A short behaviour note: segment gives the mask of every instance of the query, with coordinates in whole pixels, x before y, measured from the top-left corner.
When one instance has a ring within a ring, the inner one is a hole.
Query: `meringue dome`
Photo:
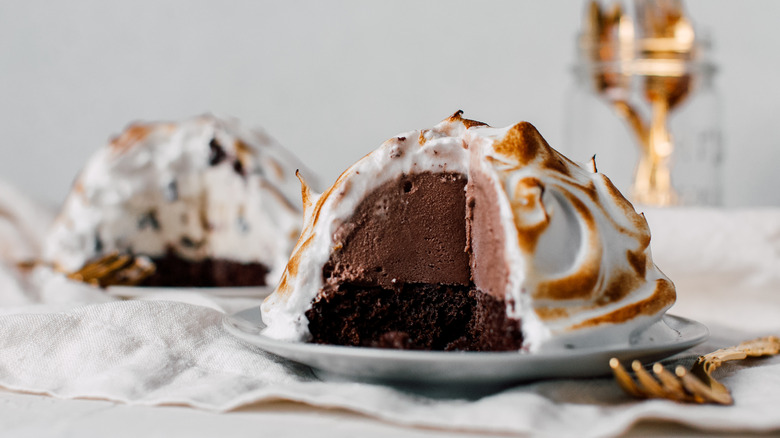
[[[632,333],[656,322],[675,301],[675,287],[651,261],[649,225],[605,176],[593,169],[586,170],[551,148],[531,124],[524,122],[500,130],[462,117],[460,111],[429,130],[413,131],[396,136],[346,170],[326,192],[318,196],[303,182],[304,228],[277,289],[261,306],[267,335],[279,339],[380,347],[459,350],[513,350],[537,351],[594,346],[627,341]]]
[[[148,256],[158,266],[150,284],[168,286],[236,286],[274,284],[280,277],[300,229],[301,213],[298,203],[299,183],[294,177],[295,170],[302,167],[299,161],[263,132],[245,130],[235,121],[206,115],[175,123],[135,123],[91,157],[77,179],[45,243],[44,258],[66,273],[76,271],[89,262],[111,253]]]

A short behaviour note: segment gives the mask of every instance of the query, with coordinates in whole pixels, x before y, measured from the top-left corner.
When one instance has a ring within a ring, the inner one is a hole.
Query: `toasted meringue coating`
[[[77,270],[88,261],[111,251],[126,252],[156,257],[171,251],[181,258],[196,261],[211,258],[245,263],[259,262],[272,269],[267,281],[274,282],[279,278],[300,228],[300,211],[295,200],[299,189],[293,172],[301,167],[301,163],[263,132],[243,130],[235,120],[225,120],[207,115],[176,123],[152,123],[134,124],[92,156],[76,181],[46,241],[44,257],[58,268],[67,271]]]
[[[360,201],[386,181],[401,174],[428,172],[453,172],[469,176],[469,196],[491,210],[503,239],[480,241],[480,230],[471,229],[472,277],[476,288],[506,300],[508,316],[521,320],[526,351],[601,345],[616,342],[627,342],[630,334],[657,321],[675,301],[674,286],[651,261],[649,229],[645,220],[603,174],[583,169],[550,147],[533,126],[525,122],[500,130],[461,117],[459,112],[429,130],[410,132],[394,137],[345,171],[331,188],[321,195],[314,195],[303,180],[304,228],[277,289],[261,306],[269,337],[303,341],[309,336],[305,314],[323,287],[322,269],[333,251],[340,250],[332,235],[349,218]],[[490,263],[480,263],[479,245],[489,245]]]

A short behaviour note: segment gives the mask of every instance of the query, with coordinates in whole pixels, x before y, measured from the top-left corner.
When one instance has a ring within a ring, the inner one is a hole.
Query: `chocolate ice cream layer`
[[[325,282],[346,282],[390,288],[402,283],[465,285],[470,284],[469,257],[466,251],[466,176],[458,174],[427,172],[402,176],[382,185],[363,200],[350,220],[339,227],[333,238],[341,248],[333,253],[323,271]]]

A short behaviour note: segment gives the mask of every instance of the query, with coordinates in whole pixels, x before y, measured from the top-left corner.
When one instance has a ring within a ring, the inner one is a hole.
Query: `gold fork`
[[[630,364],[637,380],[632,378],[617,358],[611,358],[609,363],[615,378],[621,387],[629,394],[641,398],[664,398],[679,402],[700,403],[711,403],[727,405],[733,404],[733,399],[728,388],[713,378],[711,373],[727,361],[740,360],[750,357],[770,356],[780,353],[780,338],[773,335],[741,343],[737,346],[721,349],[698,358],[690,371],[678,365],[673,374],[666,370],[662,364],[656,362],[652,367],[654,378],[637,359]]]
[[[144,256],[137,257],[126,254],[120,254],[117,252],[112,252],[102,257],[89,262],[77,271],[67,274],[68,278],[89,283],[101,287],[106,287],[114,285],[122,285],[131,286],[136,285],[155,272],[155,266],[153,262]]]

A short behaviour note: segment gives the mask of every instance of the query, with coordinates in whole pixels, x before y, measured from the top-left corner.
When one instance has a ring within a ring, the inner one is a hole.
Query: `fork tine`
[[[618,383],[623,389],[625,391],[631,395],[637,397],[645,397],[646,395],[642,392],[640,390],[617,358],[611,358],[609,362],[610,367]]]
[[[691,395],[691,396],[696,403],[707,403],[711,401],[709,394],[709,388],[705,385],[697,378],[689,373],[684,367],[680,366],[675,368],[675,373],[685,388]]]
[[[685,390],[679,379],[669,372],[665,368],[661,363],[655,363],[652,368],[655,375],[667,393],[669,397],[677,401],[685,401],[690,399],[690,395]]]
[[[666,398],[667,393],[655,378],[654,378],[645,370],[640,361],[634,360],[631,365],[632,369],[636,376],[640,386],[643,387],[644,391],[655,397],[662,398]]]
[[[700,380],[692,375],[682,366],[678,366],[675,371],[676,374],[680,379],[684,387],[696,398],[698,402],[712,402],[727,405],[733,404],[733,399],[727,390],[724,392],[718,391],[714,391]]]

